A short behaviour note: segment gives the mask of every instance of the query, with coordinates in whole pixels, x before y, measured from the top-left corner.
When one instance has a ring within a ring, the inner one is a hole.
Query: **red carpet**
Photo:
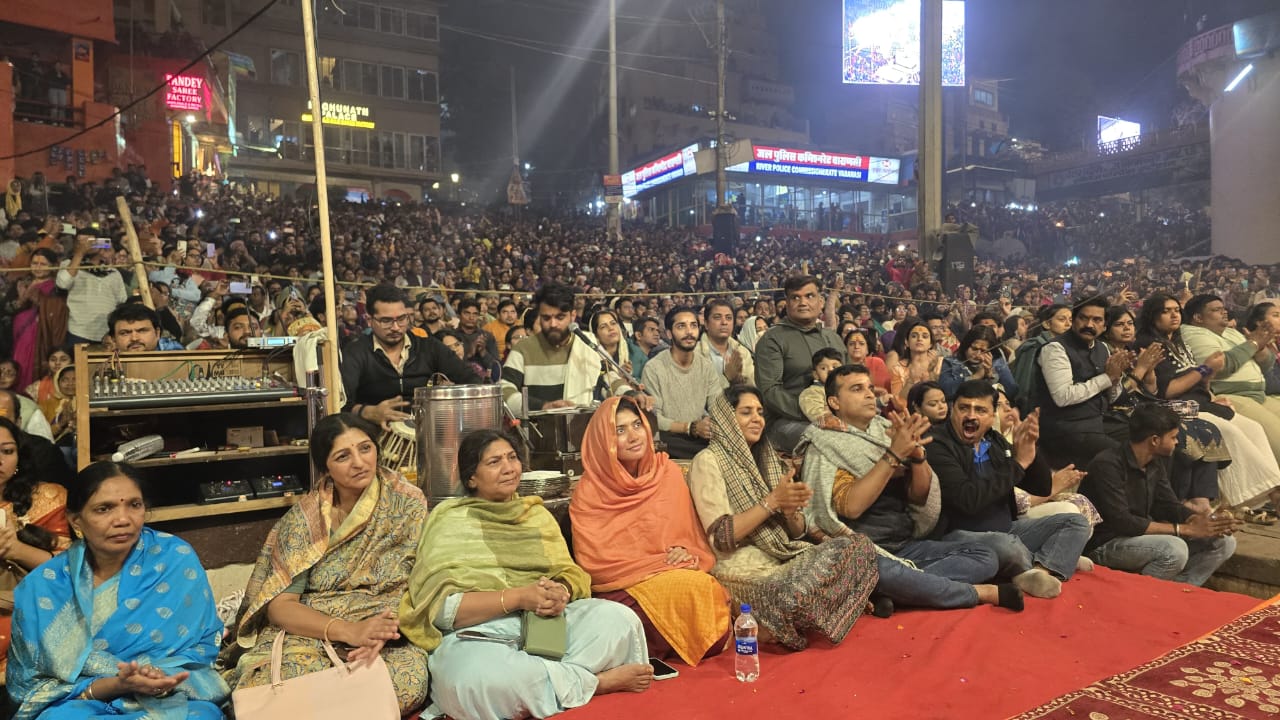
[[[1155,661],[1069,694],[1019,717],[1019,720],[1065,720],[1069,718],[1123,718],[1135,720],[1177,717],[1191,719],[1248,720],[1280,716],[1280,606],[1273,604],[1251,613],[1207,636],[1175,650]]]
[[[712,659],[693,669],[677,664],[681,677],[656,683],[647,693],[603,696],[563,716],[570,720],[641,718],[653,720],[733,718],[739,720],[855,718],[952,719],[1006,718],[1157,658],[1237,618],[1259,604],[1255,598],[1195,588],[1101,568],[1075,576],[1056,600],[1027,599],[1027,608],[1021,615],[989,607],[955,611],[900,611],[887,620],[864,616],[840,647],[818,642],[805,651],[784,655],[764,654],[761,658],[762,679],[750,685],[734,680],[732,652]],[[1266,664],[1270,676],[1280,659]]]

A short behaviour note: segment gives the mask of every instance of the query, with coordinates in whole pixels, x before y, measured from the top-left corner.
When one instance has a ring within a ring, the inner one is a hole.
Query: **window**
[[[358,24],[360,29],[376,31],[377,27],[377,7],[370,4],[361,3],[357,6]]]
[[[995,103],[995,96],[991,91],[975,88],[973,92],[973,101],[978,104],[984,105],[990,107],[994,107]]]
[[[396,168],[402,169],[407,166],[406,157],[405,134],[401,133],[393,133],[393,139],[394,143],[393,148],[394,159]]]
[[[399,35],[404,35],[404,12],[398,8],[382,7],[379,10],[379,30],[384,33]]]
[[[356,61],[348,60],[344,60],[342,63],[343,72],[342,89],[348,92],[361,92],[362,84],[361,76],[362,70],[362,64]]]
[[[437,78],[435,73],[423,70],[410,70],[407,77],[408,87],[407,98],[412,101],[427,102],[433,103],[438,102],[437,89]]]
[[[345,129],[331,126],[325,126],[323,135],[327,161],[338,164],[346,164],[350,161],[346,150],[347,144],[344,139]]]
[[[389,66],[381,66],[381,96],[389,98],[403,98],[405,95],[404,80],[404,69],[399,67]]]
[[[297,52],[273,49],[270,52],[271,82],[275,84],[296,86],[300,84],[301,74],[300,58]]]
[[[358,91],[364,94],[374,96],[378,95],[378,66],[370,63],[363,63],[361,66],[362,82],[361,87]],[[350,92],[357,91],[353,88],[346,88]]]
[[[347,139],[349,143],[349,155],[351,164],[356,165],[369,165],[369,151],[368,147],[369,139],[369,131],[361,129],[351,129]]]
[[[226,0],[202,0],[200,5],[201,9],[201,16],[203,24],[208,25],[224,27],[228,24]]]
[[[425,154],[424,137],[420,135],[408,135],[409,147],[409,155],[407,161],[407,166],[409,170],[423,171],[422,167]]]
[[[438,18],[434,15],[412,12],[407,12],[405,18],[406,34],[411,37],[433,41],[438,40]]]
[[[425,154],[423,166],[423,170],[427,172],[438,172],[440,169],[439,157],[440,159],[439,143],[438,138],[432,137],[425,137]]]
[[[282,157],[295,160],[300,159],[299,135],[300,123],[271,117],[268,121],[268,133],[270,142],[276,146]]]
[[[381,157],[382,167],[387,168],[394,168],[396,165],[393,138],[392,134],[384,132],[379,134],[381,135]]]
[[[320,57],[318,60],[320,84],[324,87],[335,89],[342,89],[342,80],[339,74],[340,66],[339,61],[333,57]]]

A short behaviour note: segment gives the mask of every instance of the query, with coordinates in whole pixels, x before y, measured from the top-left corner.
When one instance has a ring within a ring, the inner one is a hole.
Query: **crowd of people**
[[[1078,199],[1037,204],[1033,202],[1000,204],[984,202],[961,203],[948,209],[964,222],[975,225],[983,239],[994,242],[1007,236],[1020,241],[1031,256],[1064,263],[1070,258],[1100,260],[1118,257],[1147,257],[1154,260],[1207,255],[1210,226],[1207,210],[1174,203],[1151,203],[1140,209],[1115,202]]]
[[[1040,256],[977,263],[974,285],[946,289],[916,253],[894,246],[830,245],[788,236],[742,240],[732,255],[717,254],[690,230],[631,225],[611,241],[597,219],[391,203],[337,204],[330,213],[344,408],[312,429],[309,450],[321,480],[272,530],[223,645],[206,578],[189,545],[145,527],[146,485],[128,465],[76,462],[73,343],[125,352],[245,347],[254,335],[299,336],[325,323],[315,207],[252,194],[194,175],[164,193],[134,166],[102,183],[11,182],[5,198],[0,349],[0,496],[17,536],[0,548],[17,578],[6,684],[21,717],[53,718],[144,711],[217,718],[231,691],[270,683],[272,650],[280,638],[285,678],[326,668],[325,644],[345,645],[353,662],[381,658],[401,711],[430,708],[455,718],[553,715],[604,692],[645,690],[652,678],[650,655],[695,664],[724,650],[737,606],[751,604],[765,645],[799,651],[815,636],[838,644],[865,612],[887,617],[898,607],[1023,609],[1026,596],[1054,599],[1093,564],[1200,585],[1232,554],[1241,523],[1273,524],[1280,493],[1280,305],[1274,304],[1280,272],[1223,258],[1167,263],[1148,254],[1084,256],[1071,267]],[[565,409],[591,414],[581,445],[584,471],[570,502],[572,546],[539,498],[518,495],[524,442],[497,430],[471,433],[458,446],[459,496],[428,509],[422,492],[379,462],[379,436],[406,414],[414,389],[438,381],[498,384],[513,415]],[[131,254],[114,199],[124,196],[140,243]],[[540,625],[538,644],[517,641],[528,624]],[[144,272],[155,310],[138,301]]]

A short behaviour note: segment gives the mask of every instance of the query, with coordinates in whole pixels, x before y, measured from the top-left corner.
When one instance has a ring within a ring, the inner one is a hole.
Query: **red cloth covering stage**
[[[733,678],[733,653],[727,652],[692,669],[678,663],[680,678],[655,683],[646,693],[602,696],[564,716],[568,720],[631,718],[760,720],[847,718],[960,719],[1007,718],[1164,655],[1232,621],[1259,604],[1255,598],[1201,589],[1098,567],[1093,573],[1081,573],[1064,586],[1063,596],[1053,600],[1027,598],[1025,611],[1018,614],[988,606],[958,611],[901,610],[888,620],[864,616],[840,647],[822,641],[799,653],[761,655],[761,679],[749,685]],[[1259,665],[1269,679],[1280,672],[1280,656]],[[1062,717],[1089,718],[1088,710],[1072,715],[1064,709]]]

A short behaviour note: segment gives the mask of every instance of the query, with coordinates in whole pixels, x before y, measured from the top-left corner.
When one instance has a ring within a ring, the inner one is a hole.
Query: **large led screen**
[[[843,82],[850,84],[917,85],[920,77],[920,0],[843,0]],[[946,0],[943,4],[943,45],[942,82],[944,86],[965,86],[965,8],[963,0]]]
[[[1103,145],[1141,136],[1141,124],[1117,118],[1098,115],[1097,121],[1098,144]]]

